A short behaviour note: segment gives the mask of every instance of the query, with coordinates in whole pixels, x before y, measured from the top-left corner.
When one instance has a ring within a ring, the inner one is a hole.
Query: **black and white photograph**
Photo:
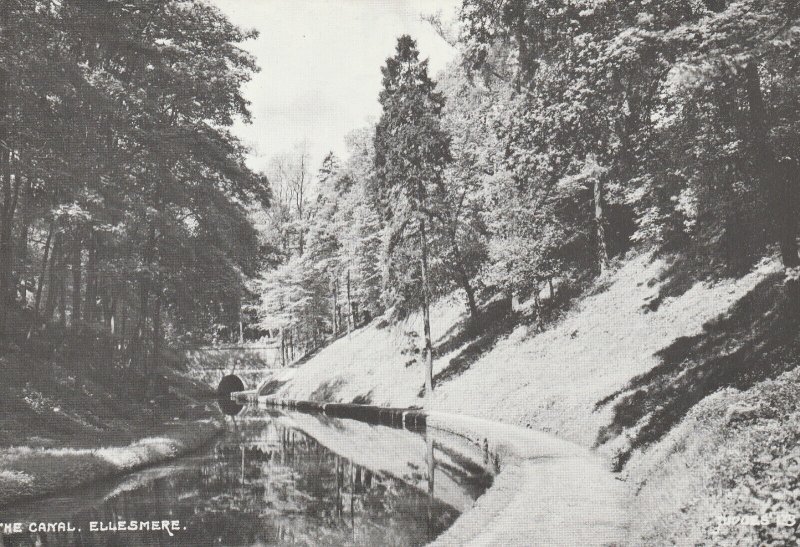
[[[4,547],[231,546],[793,546],[800,539],[800,0],[0,0],[0,545]]]

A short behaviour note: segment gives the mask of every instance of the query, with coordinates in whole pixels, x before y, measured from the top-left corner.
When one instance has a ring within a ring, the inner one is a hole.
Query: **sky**
[[[363,127],[380,116],[380,106],[377,100],[381,85],[380,68],[393,53],[398,35],[409,34],[417,40],[422,58],[429,58],[431,75],[435,75],[454,58],[456,51],[435,33],[428,23],[421,21],[421,14],[441,13],[445,19],[451,19],[461,0],[212,0],[236,25],[261,32],[259,38],[240,45],[254,55],[261,69],[245,87],[244,94],[251,103],[252,125],[237,123],[233,130],[252,151],[248,159],[250,168],[264,170],[273,156],[295,149],[298,143],[305,142],[314,165],[319,165],[327,152],[332,151],[341,157],[345,156],[344,136],[352,130]]]

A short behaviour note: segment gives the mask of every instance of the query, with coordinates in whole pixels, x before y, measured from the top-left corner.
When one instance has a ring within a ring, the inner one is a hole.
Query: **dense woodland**
[[[0,4],[0,176],[2,184],[2,214],[0,234],[0,331],[4,348],[24,347],[39,340],[75,340],[101,344],[127,364],[145,370],[157,356],[163,340],[202,331],[221,318],[238,318],[244,278],[258,271],[258,239],[243,204],[269,204],[269,185],[244,165],[244,148],[228,130],[235,118],[250,116],[240,88],[256,68],[253,59],[236,45],[254,35],[234,27],[218,10],[202,2],[64,0],[60,1],[4,0]]]
[[[198,0],[1,0],[0,5],[0,173],[3,185],[0,242],[1,330],[5,346],[21,346],[38,337],[87,333],[107,342],[123,363],[145,367],[165,341],[236,339],[240,322],[280,335],[287,361],[387,311],[400,318],[420,310],[426,321],[420,356],[431,363],[430,304],[447,294],[461,294],[473,330],[481,329],[481,304],[496,296],[514,301],[549,293],[577,293],[631,250],[679,253],[686,269],[698,277],[740,275],[765,256],[778,254],[786,269],[785,299],[790,309],[800,309],[800,258],[797,247],[800,144],[800,8],[794,0],[569,0],[464,0],[455,22],[432,16],[429,23],[460,52],[443,74],[432,75],[413,38],[404,35],[382,69],[381,119],[348,136],[348,157],[329,155],[317,166],[303,147],[274,158],[265,174],[251,172],[244,164],[245,149],[229,131],[235,118],[250,116],[240,88],[257,66],[238,45],[255,34],[233,27],[215,8]]]
[[[429,305],[436,299],[459,290],[474,329],[481,329],[480,303],[497,296],[513,301],[556,293],[577,294],[627,252],[647,250],[681,256],[682,273],[697,277],[740,275],[762,258],[777,253],[786,267],[786,303],[798,310],[798,176],[800,7],[793,1],[775,0],[727,2],[691,0],[647,1],[465,0],[454,24],[433,16],[429,21],[460,55],[434,82],[413,39],[404,35],[383,68],[382,115],[376,124],[351,135],[349,156],[342,161],[330,155],[314,177],[301,153],[279,161],[269,179],[279,191],[269,217],[276,265],[258,279],[261,320],[288,326],[296,337],[316,344],[323,336],[343,332],[387,309],[400,317],[422,309],[426,335],[420,356],[429,362],[427,388],[431,388]],[[315,180],[316,192],[308,192],[308,180]]]

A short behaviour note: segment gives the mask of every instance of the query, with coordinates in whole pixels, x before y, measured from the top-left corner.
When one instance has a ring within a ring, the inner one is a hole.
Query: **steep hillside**
[[[793,453],[793,435],[762,421],[787,419],[796,412],[794,402],[800,392],[787,378],[799,360],[797,328],[779,304],[782,279],[777,260],[764,260],[743,278],[694,283],[683,271],[684,264],[641,255],[628,261],[600,281],[560,319],[541,332],[524,313],[512,319],[499,317],[487,319],[487,333],[472,339],[462,331],[464,320],[460,300],[441,303],[434,314],[435,372],[439,380],[433,401],[427,403],[422,396],[423,366],[415,358],[417,320],[387,326],[378,321],[336,342],[299,368],[281,370],[269,379],[268,389],[288,398],[360,402],[396,406],[427,405],[436,409],[489,418],[546,431],[586,446],[595,447],[631,486],[638,514],[636,534],[654,543],[671,540],[700,541],[713,533],[741,539],[742,534],[762,534],[762,541],[784,532],[774,524],[766,528],[734,526],[716,530],[713,525],[722,512],[772,512],[798,510],[798,503],[781,497],[783,505],[758,504],[754,494],[744,503],[721,502],[746,473],[772,478],[772,486],[760,485],[763,496],[790,487],[786,473],[767,473],[768,468],[784,469]],[[762,457],[761,475],[743,461],[771,434],[782,448]],[[738,459],[738,467],[725,465],[726,459]],[[733,423],[739,435],[730,436]]]
[[[486,322],[493,330],[483,339],[470,339],[461,332],[464,316],[460,299],[441,303],[432,316],[436,376],[441,379],[435,393],[434,408],[483,416],[552,432],[583,445],[594,445],[603,429],[613,425],[614,405],[606,403],[625,391],[630,381],[667,362],[685,338],[704,335],[706,323],[724,314],[761,283],[771,279],[779,269],[777,262],[766,261],[744,278],[713,283],[698,283],[675,295],[666,262],[640,255],[601,281],[560,320],[541,333],[524,318],[515,327],[496,329],[502,318]],[[355,400],[387,405],[422,406],[423,366],[414,355],[413,343],[420,344],[418,317],[398,325],[381,326],[380,320],[332,344],[300,368],[281,371],[272,376],[276,384],[282,382],[279,393],[290,398],[349,402]]]

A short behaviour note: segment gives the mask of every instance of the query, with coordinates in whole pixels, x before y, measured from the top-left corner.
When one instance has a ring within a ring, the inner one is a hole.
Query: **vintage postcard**
[[[0,546],[93,546],[430,545],[535,546],[798,545],[800,523],[800,89],[800,4],[789,0],[0,0]]]

